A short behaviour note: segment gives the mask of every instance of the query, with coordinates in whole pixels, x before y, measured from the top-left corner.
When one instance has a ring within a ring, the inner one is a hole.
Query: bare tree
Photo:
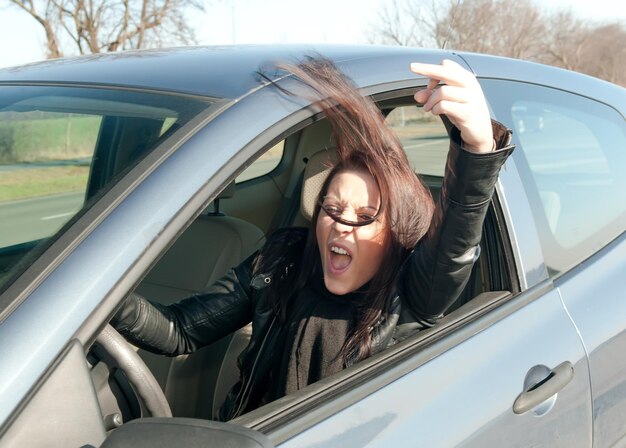
[[[620,85],[626,85],[626,47],[621,43],[626,42],[626,26],[622,23],[596,24],[576,18],[571,12],[559,12],[551,15],[545,14],[530,0],[431,0],[430,4],[417,0],[396,0],[381,10],[372,29],[371,42],[402,45],[427,46],[498,55],[541,62],[592,75]]]
[[[36,20],[45,29],[47,54],[48,58],[56,58],[64,55],[66,47],[74,48],[69,53],[89,54],[127,49],[134,49],[195,42],[194,32],[187,24],[185,12],[191,9],[203,10],[202,2],[194,0],[30,0],[3,0],[20,8]]]
[[[571,12],[562,12],[553,16],[550,21],[550,36],[546,43],[546,52],[538,61],[591,75],[626,87],[626,49],[622,43],[626,41],[626,26],[617,22],[597,25],[577,19]]]
[[[596,27],[590,31],[586,51],[586,57],[584,61],[584,66],[575,67],[575,70],[594,76],[598,77],[622,86],[626,86],[626,47],[623,42],[626,42],[626,26],[622,23],[615,22]]]
[[[374,43],[407,46],[434,46],[433,33],[434,25],[437,21],[438,0],[430,0],[429,4],[422,0],[393,0],[382,4],[377,14],[377,20],[371,27],[369,38],[370,43]]]
[[[449,0],[446,8],[447,12],[436,24],[435,31],[435,39],[439,47],[446,43],[446,47],[459,50],[477,52],[524,59],[536,59],[541,53],[546,31],[546,24],[535,4],[528,0],[477,0],[461,2],[457,0]]]
[[[532,57],[538,50],[537,41],[543,38],[545,28],[538,11],[530,0],[475,0],[471,1],[451,0],[432,0],[428,3],[420,0],[395,0],[390,4],[385,4],[378,14],[370,40],[377,43],[454,48],[458,50],[480,52],[515,57]]]
[[[545,52],[540,59],[544,62],[571,70],[581,65],[581,59],[583,55],[583,49],[588,36],[589,29],[586,23],[576,17],[569,11],[565,11],[557,13],[551,17],[548,38],[545,44]]]

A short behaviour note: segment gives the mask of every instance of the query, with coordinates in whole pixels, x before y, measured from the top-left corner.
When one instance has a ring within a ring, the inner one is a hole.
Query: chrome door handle
[[[565,361],[549,371],[547,375],[542,380],[531,385],[522,392],[516,399],[513,406],[514,413],[518,414],[522,414],[530,410],[555,395],[569,383],[574,378],[574,368],[571,362]],[[534,368],[533,368],[527,377],[529,377]]]

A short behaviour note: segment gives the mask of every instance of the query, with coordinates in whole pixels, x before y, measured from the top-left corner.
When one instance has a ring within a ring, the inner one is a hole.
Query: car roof
[[[259,86],[259,70],[271,71],[277,62],[298,62],[309,56],[321,55],[337,63],[355,59],[372,58],[391,58],[400,54],[417,56],[421,53],[432,53],[434,50],[417,50],[404,47],[326,45],[242,45],[238,46],[204,46],[118,52],[42,61],[22,66],[0,69],[0,83],[71,83],[85,85],[103,85],[172,91],[196,95],[224,98],[237,98]]]
[[[22,66],[0,69],[0,85],[17,83],[109,86],[173,92],[217,98],[237,99],[260,87],[259,71],[272,76],[276,62],[297,62],[311,56],[324,56],[345,69],[354,67],[359,73],[401,63],[403,68],[409,61],[439,61],[444,58],[463,59],[478,77],[519,80],[549,86],[578,93],[617,107],[623,115],[626,108],[626,90],[615,85],[592,77],[550,66],[519,60],[481,54],[400,46],[311,44],[203,46],[117,52],[42,61]]]

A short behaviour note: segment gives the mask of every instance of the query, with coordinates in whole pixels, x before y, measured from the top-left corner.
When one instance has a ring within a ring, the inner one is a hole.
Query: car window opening
[[[200,291],[261,246],[267,231],[246,220],[246,206],[253,202],[260,203],[268,215],[287,213],[289,206],[273,199],[260,196],[259,191],[265,191],[263,185],[282,181],[270,178],[266,181],[255,180],[255,188],[249,188],[246,183],[231,184],[216,199],[220,213],[202,213],[175,242],[143,280],[135,292],[165,305]],[[174,415],[211,419],[215,419],[221,403],[238,378],[237,358],[249,341],[251,329],[249,325],[215,343],[183,358],[165,358],[143,353],[152,372],[173,401],[172,410]],[[422,175],[434,198],[439,196],[448,143],[447,133],[440,120],[427,119],[419,107],[396,107],[385,115],[397,133],[416,169]],[[481,245],[481,255],[474,267],[467,286],[459,298],[447,312],[459,316],[464,306],[485,291],[512,291],[509,261],[506,256],[495,210],[491,206],[486,220]],[[331,141],[330,137],[311,136],[309,130],[322,133],[330,131],[319,121],[315,126],[298,131],[297,141]],[[280,143],[281,158],[286,147],[300,155],[314,153],[315,149],[286,146],[291,136]],[[234,251],[230,242],[234,235],[244,244]],[[299,215],[292,218],[291,224],[304,224],[303,217]],[[202,396],[198,396],[197,390],[203,390]],[[267,152],[278,150],[276,145]]]

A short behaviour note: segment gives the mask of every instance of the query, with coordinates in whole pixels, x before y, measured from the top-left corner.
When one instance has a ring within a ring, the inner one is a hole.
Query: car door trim
[[[325,379],[303,390],[237,418],[233,422],[267,433],[277,445],[368,396],[480,332],[486,329],[554,289],[553,283],[547,280],[516,296],[506,291],[497,291],[485,293],[470,302],[464,307],[446,316],[436,327],[423,331],[404,341],[347,369],[333,377]]]

